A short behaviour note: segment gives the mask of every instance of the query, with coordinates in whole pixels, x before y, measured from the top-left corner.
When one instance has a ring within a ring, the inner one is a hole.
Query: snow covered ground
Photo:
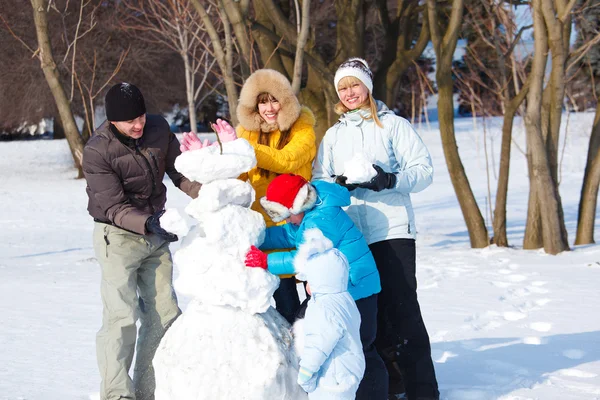
[[[436,170],[433,186],[413,197],[418,227],[418,273],[420,302],[432,341],[433,352],[442,398],[448,400],[514,400],[537,399],[583,400],[600,399],[600,320],[597,308],[600,303],[600,245],[581,246],[558,256],[549,256],[540,251],[521,251],[528,195],[525,156],[513,145],[509,198],[508,227],[509,241],[516,248],[471,250],[465,226],[447,172],[436,123],[429,129],[424,125],[418,129],[432,154]],[[95,334],[101,324],[101,307],[99,291],[99,268],[94,258],[91,240],[93,224],[86,211],[85,181],[75,180],[67,144],[63,141],[0,142],[0,313],[2,320],[0,331],[0,400],[82,400],[98,390],[99,382],[95,358]],[[593,114],[571,115],[566,140],[561,139],[561,192],[570,243],[574,240],[578,203]],[[488,223],[487,188],[482,121],[478,122],[476,135],[471,119],[460,119],[456,124],[459,149],[475,194]],[[500,140],[500,120],[492,118],[487,134],[496,173]],[[184,208],[188,198],[169,184],[168,207]],[[524,137],[521,121],[517,119],[515,136],[517,144],[524,149]],[[492,193],[496,186],[495,173],[490,169]],[[184,310],[189,298],[179,297]]]

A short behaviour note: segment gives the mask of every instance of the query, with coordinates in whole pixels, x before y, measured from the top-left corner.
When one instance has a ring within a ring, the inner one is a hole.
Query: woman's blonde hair
[[[371,93],[369,91],[367,100],[357,108],[368,110],[370,111],[370,116],[362,118],[366,119],[373,119],[378,127],[383,128],[383,125],[378,117],[377,111],[378,111],[376,102]],[[355,77],[351,76],[343,77],[338,84],[337,91],[343,89],[348,88],[357,83],[364,84],[361,80]],[[348,109],[340,100],[334,107],[334,111],[339,115],[341,115],[352,110]]]
[[[257,100],[256,111],[258,114],[258,104],[262,104],[270,102],[279,102],[273,95],[267,92],[262,92],[257,96]],[[286,130],[280,131],[280,136],[275,148],[279,150],[283,149],[284,146],[287,145],[290,139],[290,129]],[[259,133],[258,144],[270,146],[270,140],[271,132],[263,132],[261,129]],[[258,172],[261,177],[267,177],[272,173],[269,170],[257,167]]]

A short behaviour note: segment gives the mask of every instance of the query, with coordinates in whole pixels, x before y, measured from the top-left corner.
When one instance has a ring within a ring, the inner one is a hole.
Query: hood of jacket
[[[299,102],[292,90],[289,80],[282,74],[277,71],[270,69],[261,69],[256,71],[247,79],[242,88],[238,102],[236,113],[239,121],[243,128],[249,131],[256,131],[271,132],[277,130],[283,131],[289,130],[300,115],[301,107]],[[269,93],[277,99],[281,107],[277,117],[277,122],[273,124],[269,124],[265,122],[258,112],[257,105],[257,96],[262,93]]]
[[[353,110],[342,114],[339,118],[339,122],[344,124],[357,125],[361,125],[366,119],[370,119],[371,113],[369,109],[362,109]],[[386,114],[390,114],[394,115],[394,113],[390,110],[386,104],[378,100],[375,100],[377,105],[377,114],[380,119]]]
[[[316,207],[329,206],[345,207],[350,205],[350,194],[348,190],[340,185],[323,181],[315,181],[311,183],[317,191],[318,199],[316,203]]]
[[[349,273],[349,264],[342,252],[335,248],[332,248],[322,253],[318,253],[309,257],[307,260],[302,273],[310,285],[310,289],[313,295],[339,293],[347,291],[348,287]]]

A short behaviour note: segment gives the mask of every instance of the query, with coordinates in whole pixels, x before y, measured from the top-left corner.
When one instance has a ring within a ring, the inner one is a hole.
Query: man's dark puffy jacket
[[[115,225],[124,229],[141,234],[146,234],[145,222],[150,215],[164,208],[166,200],[166,188],[162,182],[165,171],[177,187],[193,198],[197,197],[200,184],[190,181],[177,171],[174,166],[175,158],[180,154],[179,143],[165,119],[157,115],[148,115],[142,137],[136,140],[114,133],[108,121],[100,126],[85,146],[83,157],[83,169],[87,184],[86,190],[89,198],[88,211],[95,220]]]

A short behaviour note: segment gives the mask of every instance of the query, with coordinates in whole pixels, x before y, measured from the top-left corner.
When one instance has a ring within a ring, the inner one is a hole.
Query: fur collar
[[[256,71],[247,79],[242,88],[238,102],[237,111],[237,116],[240,123],[243,128],[249,131],[255,131],[272,132],[278,130],[282,131],[289,130],[300,115],[301,107],[299,101],[292,91],[290,83],[286,77],[277,71],[270,69],[261,69]],[[271,124],[267,124],[260,116],[257,110],[257,98],[259,94],[264,92],[271,93],[280,103],[281,109],[278,114],[277,123]]]

